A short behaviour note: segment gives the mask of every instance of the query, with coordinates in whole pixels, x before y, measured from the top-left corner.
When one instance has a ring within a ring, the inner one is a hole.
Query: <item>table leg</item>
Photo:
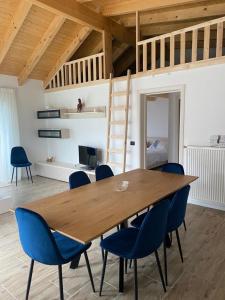
[[[119,260],[119,292],[122,293],[123,293],[124,289],[124,258],[120,257]]]
[[[72,269],[74,269],[78,268],[79,264],[80,258],[81,255],[79,255],[75,258],[74,258],[70,265],[71,270]]]

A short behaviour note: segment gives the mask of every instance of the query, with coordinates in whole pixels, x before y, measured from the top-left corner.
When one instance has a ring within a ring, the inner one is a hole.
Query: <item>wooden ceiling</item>
[[[102,31],[111,32],[113,39],[113,61],[115,74],[119,76],[135,62],[135,37],[136,11],[140,12],[141,35],[143,39],[169,32],[225,15],[225,0],[206,0],[202,1],[190,0],[68,0],[61,1],[54,0],[0,0],[0,73],[18,76],[19,83],[23,84],[28,78],[39,79],[46,82],[51,78],[64,62],[94,54],[102,51]]]

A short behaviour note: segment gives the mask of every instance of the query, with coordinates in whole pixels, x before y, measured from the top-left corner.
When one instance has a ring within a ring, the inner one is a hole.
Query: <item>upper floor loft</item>
[[[224,62],[225,49],[224,44],[225,0],[160,0],[156,1],[148,0],[68,0],[64,1],[32,0],[10,0],[2,1],[0,13],[0,33],[2,37],[0,45],[0,74],[16,75],[20,85],[24,84],[28,78],[42,80],[44,87],[48,90],[79,86],[85,84],[95,84],[109,78],[111,72],[114,77],[120,77],[126,74],[128,67],[134,76],[152,74],[214,63]]]

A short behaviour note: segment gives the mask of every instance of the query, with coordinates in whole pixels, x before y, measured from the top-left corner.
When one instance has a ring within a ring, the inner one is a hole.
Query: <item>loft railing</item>
[[[142,72],[153,71],[160,69],[167,68],[167,70],[178,65],[185,65],[189,63],[196,63],[207,60],[220,58],[225,55],[223,51],[224,29],[225,16],[221,18],[206,22],[159,36],[137,42],[137,49],[138,47],[137,55],[143,54],[138,67],[137,68],[137,72]]]
[[[65,63],[61,68],[55,75],[47,87],[47,89],[52,89],[56,88],[63,87],[80,84],[88,82],[100,80],[104,78],[104,53],[100,53],[98,54],[86,57]]]

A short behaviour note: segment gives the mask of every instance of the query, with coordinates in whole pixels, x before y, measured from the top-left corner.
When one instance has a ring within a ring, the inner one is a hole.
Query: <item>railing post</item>
[[[88,81],[91,81],[92,80],[91,75],[91,60],[89,57],[88,62]]]
[[[140,70],[140,58],[139,47],[138,43],[140,40],[140,18],[139,13],[140,12],[136,11],[136,72],[137,74]]]
[[[160,67],[163,68],[165,67],[165,39],[163,38],[161,39],[160,40]]]
[[[197,48],[198,44],[197,46],[198,42],[198,30],[196,29],[192,31],[192,62],[196,62],[197,58],[197,50],[198,46]]]
[[[143,46],[143,71],[146,72],[147,70],[147,43],[144,43]]]
[[[98,79],[102,79],[102,55],[100,55],[99,57],[98,55],[98,60],[99,74],[97,75],[99,75]]]
[[[175,37],[173,34],[170,38],[170,67],[173,67],[175,62],[174,59],[175,61]]]
[[[86,82],[86,60],[83,60],[82,64],[83,64],[82,68],[83,66],[83,82]]]
[[[210,40],[210,26],[206,26],[204,29],[204,53],[203,57],[204,59],[208,59],[209,57]]]
[[[154,70],[156,69],[156,42],[155,40],[151,42],[151,69]]]
[[[216,57],[218,57],[222,56],[223,40],[223,22],[221,22],[217,24],[217,35],[216,50]]]
[[[180,64],[185,64],[186,49],[186,45],[185,32],[183,32],[182,34],[181,32],[180,39]]]

